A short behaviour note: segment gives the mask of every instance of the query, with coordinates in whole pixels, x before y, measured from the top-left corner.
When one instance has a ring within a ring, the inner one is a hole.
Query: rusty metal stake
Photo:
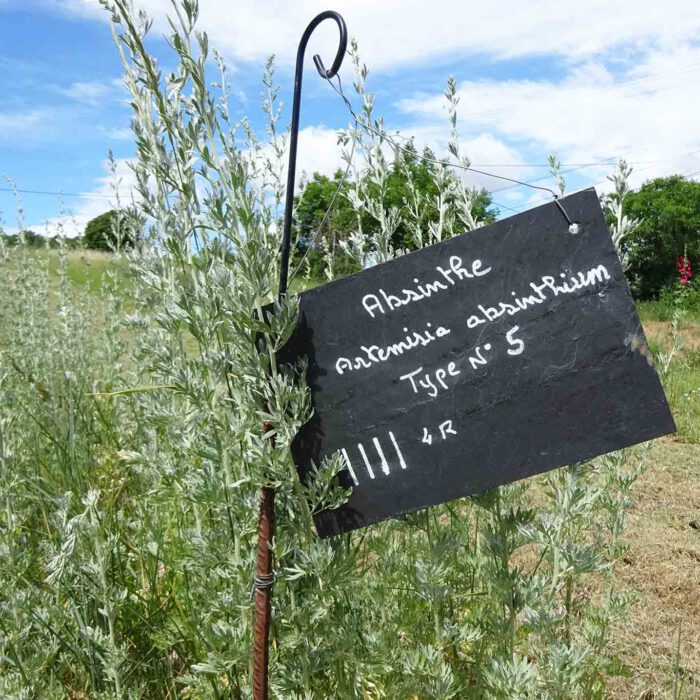
[[[255,585],[255,618],[253,636],[253,700],[267,700],[268,696],[269,634],[271,606],[271,590],[274,580],[274,573],[272,567],[272,552],[269,545],[274,536],[275,522],[275,490],[266,486],[262,488],[260,507]]]
[[[270,631],[271,599],[274,576],[271,545],[275,532],[275,490],[268,486],[264,486],[261,493],[256,568],[254,583],[255,611],[252,658],[253,672],[253,700],[268,700],[269,635]],[[331,79],[336,75],[343,61],[347,47],[347,32],[345,23],[341,15],[333,11],[324,11],[314,18],[303,33],[297,52],[290,143],[287,185],[281,252],[281,262],[278,301],[282,304],[287,293],[289,259],[291,250],[291,230],[293,209],[302,80],[304,56],[308,40],[317,26],[326,19],[333,19],[337,24],[340,32],[339,45],[334,61],[330,69],[326,70],[319,54],[313,57],[317,70],[323,79]],[[270,430],[269,424],[264,424],[263,435]]]

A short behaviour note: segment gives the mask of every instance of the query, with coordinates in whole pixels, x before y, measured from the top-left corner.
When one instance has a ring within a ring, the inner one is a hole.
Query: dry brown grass
[[[643,323],[645,333],[650,340],[655,340],[665,345],[670,343],[672,331],[671,324],[667,322],[657,321],[647,321]],[[682,327],[683,343],[686,349],[693,350],[700,348],[700,324],[694,323],[687,323]]]
[[[609,697],[621,700],[650,700],[674,698],[674,686],[681,686],[680,699],[700,699],[700,445],[687,443],[675,436],[657,440],[650,451],[647,471],[640,479],[635,489],[636,504],[631,513],[626,535],[630,550],[618,565],[615,574],[616,588],[635,593],[637,600],[628,619],[615,630],[613,643],[619,655],[632,671],[631,677],[614,679],[609,685]],[[670,323],[651,322],[644,325],[648,336],[665,346],[670,340]],[[688,324],[683,331],[683,346],[690,351],[700,349],[700,324]]]
[[[615,680],[610,687],[610,698],[650,700],[673,697],[674,679],[683,684],[683,698],[700,698],[700,491],[697,486],[700,473],[700,446],[681,443],[670,437],[656,442],[651,451],[648,469],[638,483],[636,491],[636,506],[632,509],[626,537],[631,549],[618,566],[615,574],[616,588],[634,592],[638,597],[629,617],[615,632],[614,641],[620,656],[634,673],[631,677]],[[680,632],[680,654],[676,653]]]

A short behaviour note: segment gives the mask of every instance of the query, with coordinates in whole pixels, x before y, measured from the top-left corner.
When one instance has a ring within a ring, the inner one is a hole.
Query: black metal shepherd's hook
[[[289,261],[291,245],[291,234],[296,168],[297,150],[304,57],[307,44],[311,35],[317,26],[326,19],[332,19],[337,23],[339,30],[339,46],[334,60],[330,69],[326,69],[321,58],[318,54],[314,55],[313,59],[320,76],[325,79],[331,79],[336,75],[345,57],[347,46],[347,31],[345,21],[339,13],[329,10],[321,13],[314,18],[308,26],[301,38],[297,54],[295,76],[290,141],[287,184],[281,253],[281,265],[279,285],[279,297],[281,301],[287,291]]]
[[[268,486],[263,486],[261,495],[256,562],[256,572],[254,584],[255,614],[252,657],[253,665],[253,700],[268,700],[269,638],[271,606],[271,591],[274,580],[271,544],[275,530],[275,490]],[[307,27],[302,36],[297,53],[289,154],[288,175],[281,252],[281,264],[279,284],[279,302],[283,301],[287,292],[295,179],[302,79],[305,50],[309,39],[315,28],[326,19],[332,19],[337,23],[340,33],[339,47],[331,68],[326,70],[319,55],[314,55],[313,59],[320,76],[328,80],[336,75],[345,56],[347,45],[347,32],[345,23],[341,15],[333,11],[325,11],[316,16]],[[262,432],[268,432],[270,426],[266,424]]]

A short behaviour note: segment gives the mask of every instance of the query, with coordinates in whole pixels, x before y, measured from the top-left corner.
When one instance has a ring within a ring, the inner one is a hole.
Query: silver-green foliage
[[[302,371],[277,368],[274,356],[296,322],[293,299],[269,316],[262,308],[275,297],[285,136],[278,131],[279,107],[270,64],[264,82],[268,132],[263,143],[244,122],[232,123],[228,110],[228,77],[219,55],[216,85],[205,74],[210,66],[208,40],[194,29],[198,10],[194,0],[176,0],[169,40],[179,65],[165,75],[145,47],[150,23],[125,0],[105,0],[125,64],[137,146],[138,215],[146,221],[146,235],[125,266],[106,278],[100,295],[88,295],[69,284],[63,265],[53,281],[41,256],[0,250],[0,606],[0,693],[3,697],[250,698],[251,593],[260,487],[271,484],[277,495],[277,533],[273,546],[276,570],[270,666],[272,696],[279,698],[602,698],[606,677],[624,670],[610,646],[610,629],[631,602],[612,588],[612,567],[625,549],[620,539],[640,461],[635,453],[625,452],[322,542],[314,535],[312,511],[339,504],[347,495],[334,484],[340,462],[330,459],[301,487],[288,454],[289,441],[311,411]],[[346,146],[355,140],[351,200],[381,224],[371,241],[359,229],[345,245],[364,262],[398,256],[390,241],[400,214],[382,198],[389,165],[380,119],[373,117],[373,97],[365,89],[366,70],[354,50],[358,92],[370,133],[354,125],[340,135]],[[447,166],[437,172],[439,224],[413,235],[424,245],[477,225],[460,181]],[[456,93],[452,82],[446,92],[452,126],[450,157],[464,164],[456,136]],[[443,201],[458,190],[462,199],[449,210]]]

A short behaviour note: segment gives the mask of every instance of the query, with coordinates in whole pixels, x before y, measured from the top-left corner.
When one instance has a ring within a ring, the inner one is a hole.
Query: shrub
[[[124,212],[117,210],[110,210],[90,220],[86,226],[83,239],[85,247],[90,249],[104,251],[117,251],[131,249],[138,238],[138,229],[134,226],[133,219]]]
[[[58,239],[54,238],[50,238],[38,234],[31,230],[24,230],[19,234],[14,234],[10,235],[2,234],[5,242],[9,247],[13,247],[22,243],[29,248],[54,248],[58,246]]]
[[[628,195],[625,205],[626,214],[632,219],[638,220],[638,224],[622,243],[623,251],[627,254],[629,263],[628,270],[632,289],[638,299],[656,298],[665,286],[672,284],[677,276],[677,259],[685,254],[695,266],[700,265],[700,183],[676,176],[658,178],[643,185],[639,191]]]

